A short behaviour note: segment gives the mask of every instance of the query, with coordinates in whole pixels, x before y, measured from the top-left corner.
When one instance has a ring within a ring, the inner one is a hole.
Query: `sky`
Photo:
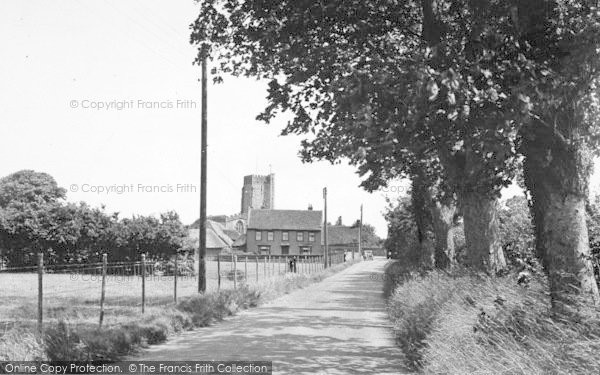
[[[119,212],[121,216],[154,215],[170,210],[178,212],[184,224],[192,223],[199,215],[200,141],[200,68],[192,64],[196,51],[189,43],[189,24],[196,18],[198,6],[194,1],[152,0],[53,0],[1,0],[0,7],[0,123],[2,130],[0,177],[26,168],[49,173],[68,191],[67,199],[73,202],[84,201],[93,206],[105,205],[108,212]],[[224,84],[208,86],[208,214],[234,214],[240,211],[242,182],[245,175],[275,173],[275,209],[306,209],[310,203],[317,209],[323,208],[322,189],[327,186],[329,222],[340,216],[347,225],[359,218],[360,205],[364,204],[364,222],[373,225],[380,236],[386,237],[387,229],[382,213],[386,206],[386,196],[393,199],[406,192],[407,182],[392,182],[388,188],[369,194],[359,187],[361,181],[354,168],[344,163],[333,165],[326,162],[303,164],[298,155],[301,137],[279,135],[287,119],[279,117],[268,126],[254,119],[266,105],[266,83],[227,76]],[[596,188],[600,180],[597,172],[592,183]]]

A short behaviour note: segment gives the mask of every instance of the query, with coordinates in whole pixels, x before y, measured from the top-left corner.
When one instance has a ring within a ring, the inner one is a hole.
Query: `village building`
[[[221,223],[211,220],[206,220],[206,256],[211,257],[219,255],[223,253],[231,253],[234,241],[227,233],[227,231]],[[190,228],[188,231],[188,239],[192,244],[197,256],[199,236],[199,228]]]
[[[321,211],[309,210],[284,210],[262,209],[250,209],[248,215],[248,226],[246,236],[246,251],[258,254],[271,255],[319,255],[323,254],[321,230],[323,217]]]
[[[330,253],[350,253],[354,252],[356,257],[358,256],[359,246],[359,226],[329,225],[328,228],[328,245]],[[371,238],[370,236],[365,236],[363,231],[362,244],[362,251],[370,251],[375,255],[386,255],[378,239]]]

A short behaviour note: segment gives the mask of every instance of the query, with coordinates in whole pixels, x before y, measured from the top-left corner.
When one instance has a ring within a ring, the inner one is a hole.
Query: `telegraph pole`
[[[358,243],[358,249],[359,257],[362,257],[362,235],[363,215],[363,206],[361,203],[360,210],[360,219],[359,224]]]
[[[328,233],[327,212],[327,187],[323,188],[324,210],[324,227],[323,231],[324,239],[324,268],[327,268],[329,263],[328,262],[329,258],[328,237]]]
[[[201,65],[201,83],[202,87],[201,108],[202,112],[201,123],[201,158],[200,191],[200,214],[199,237],[198,272],[198,292],[203,294],[206,290],[206,263],[205,259],[206,253],[206,208],[207,186],[207,66],[206,55],[207,49],[204,44],[201,53],[201,57],[202,61]]]

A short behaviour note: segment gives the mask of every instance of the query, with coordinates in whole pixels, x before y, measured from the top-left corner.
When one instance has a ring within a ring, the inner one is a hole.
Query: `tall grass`
[[[534,280],[527,286],[518,285],[515,277],[492,278],[459,270],[450,274],[437,271],[413,278],[398,285],[389,300],[389,312],[394,324],[397,340],[406,357],[407,364],[414,370],[429,374],[600,374],[600,323],[598,311],[594,310],[582,311],[577,320],[566,316],[558,317],[552,315],[545,280],[541,278]]]
[[[236,313],[241,310],[251,308],[281,295],[317,282],[349,266],[353,262],[347,262],[313,274],[286,274],[252,286],[244,285],[236,289],[225,289],[183,299],[177,305],[148,307],[145,314],[140,317],[139,309],[132,307],[125,307],[111,313],[115,315],[100,329],[97,324],[97,316],[82,315],[76,308],[65,308],[58,323],[48,324],[41,339],[32,329],[14,328],[0,334],[0,361],[47,360],[59,361],[116,360],[130,354],[146,346],[163,342],[170,336],[184,330],[189,330],[210,325]]]

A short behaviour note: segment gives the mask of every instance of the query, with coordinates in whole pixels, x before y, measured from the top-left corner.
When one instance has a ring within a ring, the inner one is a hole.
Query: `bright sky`
[[[197,6],[193,1],[153,0],[66,0],[44,1],[1,0],[0,5],[0,123],[3,129],[0,151],[0,177],[25,168],[48,172],[68,191],[68,201],[85,201],[94,206],[105,204],[109,212],[118,211],[123,216],[156,214],[169,210],[176,210],[187,225],[199,216],[200,115],[200,68],[191,64],[196,51],[189,45],[189,24],[195,19]],[[266,85],[262,82],[228,77],[225,84],[209,87],[208,214],[232,214],[240,211],[242,176],[249,174],[267,174],[270,167],[276,175],[275,208],[304,209],[311,203],[317,209],[322,209],[322,188],[327,185],[329,193],[329,220],[333,222],[340,215],[348,225],[358,218],[360,203],[364,204],[364,221],[375,226],[379,235],[385,236],[387,231],[383,215],[386,194],[393,199],[405,190],[404,184],[396,183],[386,192],[367,193],[358,187],[360,181],[353,168],[344,164],[332,166],[328,163],[302,164],[298,156],[300,137],[279,137],[284,118],[268,126],[253,119],[265,107]],[[112,186],[113,191],[99,193],[91,191]],[[148,192],[146,186],[162,188],[163,192]],[[98,110],[99,105],[112,106]]]

